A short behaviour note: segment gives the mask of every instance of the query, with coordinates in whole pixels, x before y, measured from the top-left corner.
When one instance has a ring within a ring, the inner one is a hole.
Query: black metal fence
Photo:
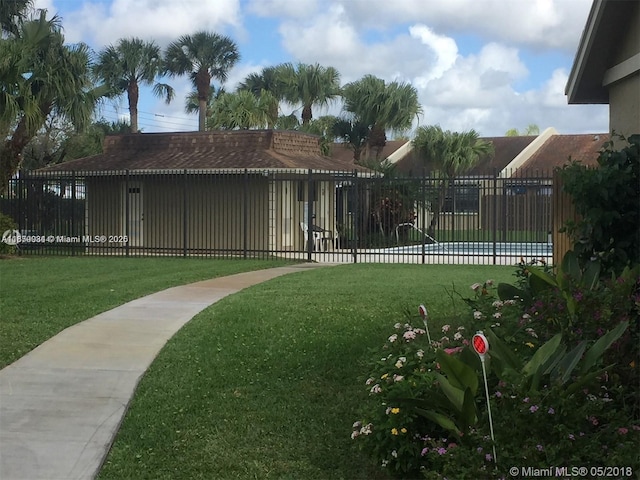
[[[452,180],[433,176],[422,178],[391,178],[354,172],[330,172],[258,170],[194,171],[118,171],[114,172],[30,173],[11,180],[7,193],[0,201],[0,210],[15,221],[19,235],[12,236],[20,253],[32,255],[166,255],[232,257],[278,257],[330,262],[488,263],[516,263],[521,257],[550,259],[552,250],[550,235],[552,228],[552,176],[520,171],[510,175],[465,177]]]

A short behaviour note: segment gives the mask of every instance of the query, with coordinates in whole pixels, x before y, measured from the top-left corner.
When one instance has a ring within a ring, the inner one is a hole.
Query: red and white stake
[[[479,356],[481,361],[482,367],[485,390],[488,412],[493,450],[493,455],[494,461],[497,465],[497,458],[496,453],[494,432],[492,418],[487,379],[485,363],[485,356],[489,349],[489,343],[482,331],[478,331],[472,338],[472,345],[474,349]]]

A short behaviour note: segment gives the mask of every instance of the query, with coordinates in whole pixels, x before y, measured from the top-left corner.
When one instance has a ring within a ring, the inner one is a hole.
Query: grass
[[[470,284],[490,278],[499,281],[513,281],[513,268],[492,266],[410,265],[372,265],[360,264],[333,267],[288,275],[242,291],[219,302],[198,315],[170,340],[142,379],[99,478],[104,479],[381,479],[386,477],[350,439],[351,425],[357,418],[360,404],[365,400],[363,362],[370,360],[371,349],[380,347],[408,308],[416,312],[418,303],[427,304],[435,323],[447,323],[453,316],[470,315],[465,304],[453,293],[453,289],[471,297]]]
[[[13,362],[49,338],[69,326],[134,299],[169,287],[215,277],[246,271],[284,265],[283,261],[158,258],[73,257],[19,257],[0,260],[0,356],[0,368]]]

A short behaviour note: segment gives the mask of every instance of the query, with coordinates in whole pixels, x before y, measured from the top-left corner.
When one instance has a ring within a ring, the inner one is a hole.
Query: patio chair
[[[322,232],[318,231],[312,231],[313,247],[313,251],[323,251],[323,237]],[[309,240],[309,228],[307,224],[303,222],[300,222],[300,226],[303,233],[304,241],[304,249],[306,251]]]

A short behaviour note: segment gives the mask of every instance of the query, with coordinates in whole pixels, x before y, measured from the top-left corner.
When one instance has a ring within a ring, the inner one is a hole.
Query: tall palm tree
[[[188,74],[198,94],[199,110],[199,130],[204,131],[206,127],[206,111],[211,89],[211,80],[216,79],[222,83],[226,81],[229,70],[236,64],[240,57],[236,44],[228,37],[213,33],[201,31],[191,35],[185,35],[169,45],[165,53],[165,66],[166,72],[173,76],[178,76]]]
[[[290,104],[302,104],[302,124],[307,125],[313,117],[312,106],[326,106],[341,95],[340,80],[340,74],[335,68],[322,66],[318,64],[310,65],[301,63],[294,67],[290,62],[276,66],[277,72],[284,83],[284,97]]]
[[[99,53],[97,62],[94,66],[94,74],[113,89],[113,94],[119,96],[126,92],[128,101],[132,133],[138,133],[138,111],[139,85],[153,85],[153,93],[159,97],[164,97],[166,104],[170,103],[174,96],[173,87],[163,83],[153,83],[163,70],[162,58],[160,48],[152,41],[146,42],[138,38],[130,38],[128,39],[120,39],[116,46],[110,45]]]
[[[2,58],[11,67],[7,70],[2,69],[2,91],[0,97],[0,125],[3,142],[0,148],[0,189],[5,190],[9,180],[19,168],[22,151],[50,115],[56,115],[71,122],[79,129],[90,123],[96,103],[109,90],[103,86],[95,87],[91,74],[90,63],[90,49],[85,44],[65,45],[58,18],[46,19],[46,11],[41,11],[39,18],[23,23],[17,36],[2,42],[2,53],[10,53],[11,59]],[[3,83],[8,78],[10,83]]]
[[[417,90],[411,84],[392,82],[387,84],[384,80],[371,75],[366,75],[361,79],[343,86],[344,110],[352,115],[355,122],[368,127],[369,131],[366,144],[368,149],[375,149],[377,159],[386,142],[386,131],[403,132],[410,128],[414,119],[423,111],[418,100]]]
[[[261,73],[253,73],[248,75],[243,82],[240,83],[237,88],[238,91],[249,91],[259,99],[263,92],[268,92],[275,100],[271,106],[267,128],[273,129],[278,121],[279,107],[280,101],[286,100],[286,85],[280,67],[269,66],[262,69]]]
[[[352,149],[354,162],[358,164],[361,162],[361,158],[362,152],[366,144],[370,131],[368,125],[358,120],[352,120],[345,118],[339,118],[334,124],[332,130],[333,135],[345,141],[348,146]]]
[[[440,214],[445,202],[447,190],[455,187],[455,179],[475,166],[481,156],[493,153],[493,144],[480,139],[478,133],[474,130],[463,132],[456,132],[444,131],[438,126],[422,126],[417,129],[413,144],[415,150],[424,163],[428,163],[431,168],[439,173],[439,183],[437,191],[437,198],[432,201],[432,212],[433,216],[427,231],[428,235],[433,238]]]

